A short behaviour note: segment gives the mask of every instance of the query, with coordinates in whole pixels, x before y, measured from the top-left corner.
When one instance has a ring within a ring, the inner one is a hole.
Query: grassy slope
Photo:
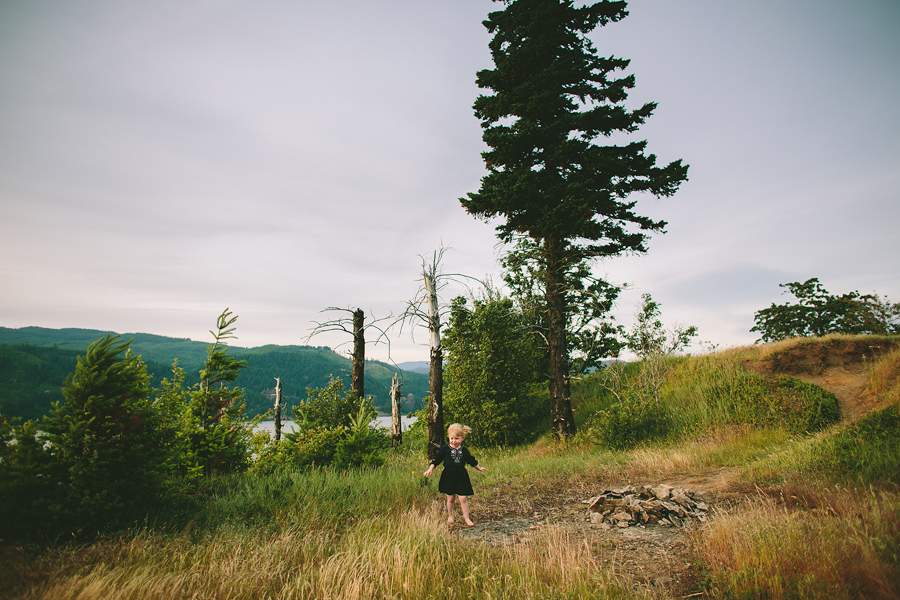
[[[443,525],[443,501],[435,501],[435,482],[422,486],[423,459],[418,451],[397,454],[382,470],[358,473],[311,472],[237,478],[216,483],[200,505],[163,518],[174,526],[167,532],[158,527],[79,548],[66,547],[32,554],[6,548],[0,579],[14,598],[322,598],[634,598],[643,597],[786,598],[896,598],[900,591],[900,415],[900,355],[896,339],[831,338],[741,349],[679,362],[663,399],[706,420],[690,391],[700,383],[749,371],[766,377],[789,373],[799,376],[824,377],[830,357],[843,353],[839,368],[861,369],[864,385],[859,395],[866,410],[813,434],[796,434],[774,423],[751,424],[710,420],[711,427],[684,428],[681,438],[652,442],[629,451],[611,452],[589,442],[561,445],[545,439],[535,445],[517,449],[478,451],[480,461],[490,469],[476,481],[478,507],[502,506],[513,513],[529,510],[542,496],[587,489],[589,481],[689,480],[714,484],[729,500],[713,520],[687,537],[694,576],[681,587],[635,587],[623,564],[640,558],[621,552],[615,538],[598,538],[592,530],[548,526],[523,534],[516,544],[497,545],[469,542]],[[576,388],[579,412],[603,406],[602,394],[589,381]],[[847,358],[847,340],[880,347],[874,359]]]

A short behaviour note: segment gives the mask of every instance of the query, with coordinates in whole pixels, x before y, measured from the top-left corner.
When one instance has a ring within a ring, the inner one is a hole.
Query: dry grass
[[[398,517],[368,519],[354,526],[338,539],[290,530],[262,537],[249,532],[224,532],[196,543],[184,537],[141,534],[131,539],[107,540],[86,549],[70,549],[45,559],[45,577],[18,598],[33,600],[48,600],[251,599],[282,599],[439,598],[451,600],[469,598],[613,598],[636,597],[629,589],[628,580],[604,568],[596,550],[582,538],[550,527],[514,545],[501,548],[460,541],[447,532],[438,506],[425,511],[408,511]]]
[[[679,444],[637,449],[628,454],[627,477],[632,480],[653,480],[699,472],[710,469],[744,465],[757,458],[769,454],[773,446],[783,443],[790,435],[782,429],[756,429],[746,426],[727,426],[716,430],[712,430],[699,437],[687,440]]]
[[[900,377],[900,346],[872,361],[867,370],[867,390],[881,403],[895,403],[900,401],[900,386],[897,381]]]
[[[900,497],[884,492],[850,492],[830,489],[826,494],[810,493],[804,500],[807,505],[813,499],[813,507],[799,511],[773,499],[764,497],[718,515],[697,535],[697,545],[710,573],[710,593],[713,597],[791,599],[897,598],[900,594]]]

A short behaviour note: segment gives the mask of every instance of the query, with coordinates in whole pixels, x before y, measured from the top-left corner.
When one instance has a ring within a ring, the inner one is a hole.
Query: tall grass
[[[896,347],[883,356],[874,358],[867,362],[867,389],[879,402],[890,403],[900,402],[900,386],[896,385],[900,377],[900,347]]]
[[[790,484],[798,481],[815,482],[830,482],[856,486],[867,486],[873,484],[887,484],[900,485],[900,404],[894,404],[869,414],[858,421],[811,437],[792,438],[780,448],[749,464],[745,470],[744,479],[766,485]]]
[[[18,598],[38,600],[195,598],[199,599],[256,598],[447,598],[634,598],[642,595],[633,591],[627,578],[604,566],[604,547],[551,526],[522,538],[519,543],[497,546],[463,541],[445,529],[442,502],[423,501],[429,494],[420,487],[402,460],[379,471],[378,475],[358,472],[345,478],[326,475],[295,479],[295,484],[312,486],[290,498],[281,496],[282,518],[265,526],[248,518],[234,521],[236,513],[254,506],[273,504],[262,498],[271,491],[258,480],[213,500],[212,514],[227,521],[206,530],[165,534],[148,530],[129,537],[107,538],[87,547],[59,549],[44,556],[37,568],[41,575],[20,590]],[[363,492],[351,492],[344,486],[351,481]],[[378,496],[391,490],[397,495],[390,498]]]
[[[744,506],[718,514],[697,536],[699,552],[709,570],[708,591],[712,597],[731,598],[807,599],[894,598],[900,597],[900,498],[897,494],[869,491],[852,493],[836,489],[828,489],[816,494],[814,509],[803,511],[795,510],[770,498],[762,498]]]
[[[575,410],[576,423],[581,429],[583,439],[613,448],[627,448],[656,441],[675,440],[707,435],[711,432],[732,427],[781,428],[797,433],[816,432],[840,419],[839,400],[831,393],[819,387],[790,377],[764,376],[747,367],[754,360],[759,360],[760,351],[754,347],[695,357],[665,358],[667,376],[658,398],[641,397],[639,387],[630,383],[641,376],[642,363],[621,365],[592,374],[573,387],[578,399]]]

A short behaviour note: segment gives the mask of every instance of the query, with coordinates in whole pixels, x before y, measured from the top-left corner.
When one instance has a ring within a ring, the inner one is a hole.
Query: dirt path
[[[523,496],[498,494],[490,498],[474,497],[472,503],[475,526],[470,528],[454,524],[450,530],[459,537],[497,545],[524,543],[531,536],[540,535],[542,528],[555,527],[583,538],[598,560],[608,564],[614,572],[627,577],[638,587],[656,590],[664,596],[681,597],[695,591],[700,573],[692,563],[693,531],[703,523],[688,520],[684,527],[653,525],[619,528],[591,522],[586,502],[606,489],[628,483],[638,486],[646,484],[655,485],[662,483],[696,492],[712,507],[711,519],[716,509],[731,506],[747,497],[746,493],[732,487],[732,476],[738,469],[722,468],[684,474],[659,481],[611,482],[574,480],[552,489],[543,488]],[[834,393],[840,401],[843,420],[855,420],[875,407],[873,399],[865,394],[866,376],[864,364],[850,360],[832,360],[810,373],[805,359],[791,369],[777,368],[778,374],[790,375],[818,385]]]

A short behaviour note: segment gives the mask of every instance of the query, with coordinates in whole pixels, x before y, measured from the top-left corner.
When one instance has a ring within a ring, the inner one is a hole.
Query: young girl
[[[474,493],[468,473],[465,467],[466,462],[482,473],[487,469],[477,465],[477,460],[462,445],[465,435],[470,432],[471,428],[455,423],[448,428],[449,443],[440,448],[430,466],[424,474],[425,478],[430,476],[438,464],[442,462],[444,467],[439,482],[439,491],[447,495],[448,524],[454,524],[453,510],[454,500],[458,496],[465,524],[470,527],[474,525],[470,518],[467,497]]]

